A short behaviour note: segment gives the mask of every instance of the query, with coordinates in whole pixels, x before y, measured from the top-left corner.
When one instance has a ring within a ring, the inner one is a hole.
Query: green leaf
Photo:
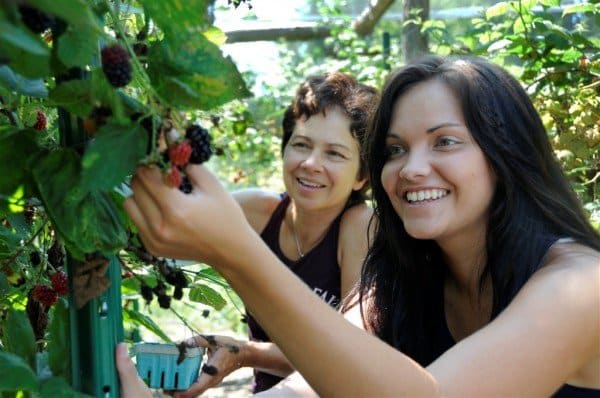
[[[0,67],[0,83],[4,85],[9,90],[14,92],[32,97],[41,98],[45,98],[49,95],[43,79],[28,79],[14,72],[7,66],[5,65]]]
[[[70,25],[66,32],[59,36],[57,41],[58,49],[57,54],[62,63],[68,67],[83,66],[91,64],[95,55],[97,58],[99,51],[98,41],[99,37],[95,34],[91,34],[78,30]]]
[[[75,391],[72,388],[69,384],[64,378],[60,377],[51,377],[41,383],[40,394],[41,398],[76,398],[91,397],[91,396]]]
[[[600,3],[596,4],[579,4],[568,6],[564,9],[562,15],[563,17],[569,14],[576,13],[597,12],[600,10]]]
[[[132,174],[140,160],[145,156],[148,145],[149,135],[144,128],[138,124],[122,125],[109,122],[99,130],[87,148],[82,161],[82,184],[85,190],[109,190],[123,182],[128,175]]]
[[[53,375],[60,376],[70,380],[70,353],[69,314],[65,299],[60,299],[55,306],[49,327],[48,343],[48,362]]]
[[[83,79],[81,80],[72,80],[64,82],[58,85],[50,91],[49,101],[49,105],[60,106],[77,116],[84,117],[88,115],[93,107],[91,96],[92,83],[90,79]]]
[[[123,308],[123,318],[124,322],[131,322],[144,327],[162,339],[167,342],[172,342],[166,333],[164,333],[160,327],[149,317],[137,311],[126,308]]]
[[[35,368],[35,339],[32,327],[25,313],[11,308],[8,312],[4,325],[2,338],[5,350],[22,358],[31,368]]]
[[[43,77],[49,73],[50,50],[41,37],[35,35],[23,27],[14,25],[5,20],[0,20],[0,53],[6,56],[9,60],[9,66],[18,73],[28,77]]]
[[[504,15],[510,10],[510,6],[508,2],[499,2],[488,8],[485,12],[485,16],[487,20],[491,19],[495,17]]]
[[[161,29],[169,40],[180,41],[186,37],[191,31],[195,34],[199,34],[198,29],[204,25],[208,25],[206,15],[210,0],[163,0],[159,1],[153,0],[141,0],[140,2],[150,17]]]
[[[108,253],[124,247],[127,240],[127,234],[113,202],[109,195],[104,192],[88,192],[83,189],[80,183],[80,175],[81,169],[77,153],[70,149],[61,149],[36,160],[33,170],[33,175],[47,212],[74,255],[81,257],[83,253],[89,253],[98,251]]]
[[[559,7],[560,5],[560,0],[539,0],[540,4],[546,7]]]
[[[33,371],[22,358],[10,353],[0,351],[0,391],[15,391],[19,390],[32,391],[38,390],[39,386],[35,373]]]
[[[20,131],[13,130],[6,133],[0,134],[0,162],[7,172],[0,173],[0,194],[10,195],[20,186],[29,180],[29,172],[27,166],[30,159],[38,153],[39,148],[34,136],[39,132],[32,129],[27,129]]]
[[[220,294],[209,286],[203,284],[199,284],[193,286],[190,290],[188,296],[190,300],[211,306],[217,310],[221,310],[225,306],[226,302]]]
[[[224,56],[218,46],[208,40],[201,34],[190,34],[180,42],[163,42],[151,47],[149,53],[149,68],[148,73],[160,95],[172,104],[207,110],[217,107],[237,98],[247,97],[251,95],[239,71],[231,59]]]
[[[55,15],[64,21],[68,25],[77,27],[77,30],[88,35],[92,31],[101,33],[102,29],[97,18],[92,11],[91,6],[94,3],[84,0],[62,0],[58,1],[38,0],[28,0],[28,5],[39,9],[47,13]]]

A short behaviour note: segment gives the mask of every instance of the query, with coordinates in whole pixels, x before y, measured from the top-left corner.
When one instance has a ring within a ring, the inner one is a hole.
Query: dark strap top
[[[337,259],[337,252],[340,222],[343,212],[335,219],[321,242],[297,261],[291,260],[284,255],[279,244],[280,229],[290,202],[288,194],[282,194],[282,199],[261,234],[261,238],[283,263],[308,285],[313,292],[330,305],[335,307],[339,304],[341,295],[341,278],[339,265]],[[255,370],[254,387],[252,392],[257,393],[272,387],[279,382],[282,378],[263,372]],[[257,341],[272,341],[252,315],[248,313],[248,326],[251,339]],[[285,285],[280,288],[285,289]]]
[[[579,387],[567,384],[564,384],[561,388],[554,393],[550,398],[600,398],[600,389],[596,389]],[[444,311],[442,311],[438,321],[441,326],[435,342],[436,346],[439,347],[442,353],[446,351],[457,343],[448,328],[447,322]],[[547,242],[545,253],[558,239],[556,238],[549,238]],[[543,260],[543,254],[540,258],[540,262]],[[442,309],[444,308],[442,304]]]

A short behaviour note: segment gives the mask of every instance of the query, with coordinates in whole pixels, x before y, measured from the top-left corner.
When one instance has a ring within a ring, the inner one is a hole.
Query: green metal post
[[[115,255],[111,255],[108,269],[105,276],[109,278],[111,283],[108,289],[101,295],[91,300],[81,309],[76,308],[72,285],[70,289],[69,303],[72,385],[75,390],[101,398],[119,398],[119,382],[114,363],[114,352],[116,344],[123,340],[123,330],[121,296],[121,285],[120,264]],[[80,120],[63,109],[58,109],[61,144],[75,149],[82,152],[87,138]],[[67,269],[70,285],[74,279],[75,272],[80,263],[68,254],[67,259]],[[72,75],[65,78],[82,78],[83,74],[79,71],[74,71]]]
[[[383,59],[384,69],[388,70],[392,69],[391,68],[388,61],[390,54],[390,36],[389,32],[385,31],[387,32],[383,32],[383,41],[382,45],[383,51]]]

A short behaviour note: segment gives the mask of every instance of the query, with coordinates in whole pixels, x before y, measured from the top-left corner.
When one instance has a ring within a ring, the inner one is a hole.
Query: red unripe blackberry
[[[46,130],[47,126],[47,121],[46,117],[44,113],[38,110],[37,113],[36,118],[36,122],[33,127],[36,130],[41,131]]]
[[[57,302],[58,296],[56,291],[50,287],[46,285],[39,284],[34,287],[33,292],[33,296],[35,300],[49,308]]]
[[[115,87],[122,87],[127,85],[131,81],[132,75],[132,70],[129,53],[120,45],[118,44],[114,44],[109,46],[104,47],[101,51],[102,69],[110,84]]]
[[[189,141],[192,148],[192,153],[189,160],[189,163],[196,164],[200,164],[209,160],[212,154],[211,143],[211,138],[208,130],[198,125],[190,125],[186,131],[186,137]]]
[[[168,154],[172,165],[177,166],[185,166],[189,161],[192,154],[192,148],[187,140],[185,140],[174,144],[169,147]]]
[[[68,293],[68,278],[66,272],[58,271],[52,276],[51,281],[52,288],[54,289],[59,296],[66,296]]]
[[[20,5],[19,10],[23,23],[33,32],[38,34],[43,32],[50,28],[52,28],[56,22],[56,19],[52,16],[41,11],[35,8],[24,5]]]
[[[176,166],[172,166],[170,170],[166,175],[165,173],[164,179],[167,185],[171,187],[177,187],[177,188],[181,186],[183,179],[181,173],[177,167]]]

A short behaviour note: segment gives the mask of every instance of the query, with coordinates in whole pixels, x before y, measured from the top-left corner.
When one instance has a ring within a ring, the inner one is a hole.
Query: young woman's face
[[[386,141],[387,160],[381,175],[382,184],[395,210],[401,219],[408,234],[417,239],[433,239],[440,243],[445,239],[478,239],[486,229],[489,205],[493,196],[496,179],[482,151],[473,139],[465,124],[459,102],[449,87],[439,80],[433,79],[416,85],[398,99],[394,105],[391,122]]]
[[[288,193],[295,202],[296,206],[308,209],[319,209],[344,206],[353,190],[360,189],[366,182],[358,177],[360,162],[358,141],[351,135],[350,128],[351,121],[338,107],[327,109],[325,117],[322,113],[315,114],[308,119],[297,120],[291,137],[285,148],[283,156],[283,170],[284,182]]]

